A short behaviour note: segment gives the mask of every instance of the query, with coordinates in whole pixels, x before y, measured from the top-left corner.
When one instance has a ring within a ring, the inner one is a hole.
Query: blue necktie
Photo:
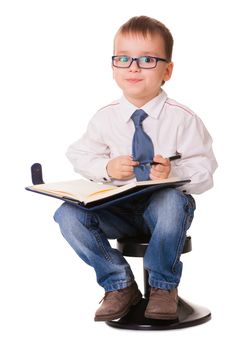
[[[139,166],[134,167],[134,172],[136,176],[137,181],[149,180],[150,167],[149,163],[153,161],[154,153],[154,149],[153,144],[151,139],[144,131],[142,125],[143,120],[148,116],[142,109],[138,109],[133,113],[131,117],[134,123],[135,127],[135,132],[133,138],[132,149],[133,159],[140,162]]]

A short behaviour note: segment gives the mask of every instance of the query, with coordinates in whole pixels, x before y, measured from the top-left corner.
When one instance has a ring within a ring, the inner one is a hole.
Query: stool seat
[[[206,308],[191,303],[179,297],[178,302],[178,318],[174,320],[158,320],[145,318],[144,314],[148,301],[149,292],[148,273],[144,268],[144,289],[145,291],[144,296],[138,304],[131,307],[127,315],[117,320],[107,321],[106,324],[112,327],[123,329],[138,330],[168,330],[189,327],[205,323],[211,319],[211,312]],[[121,238],[117,240],[117,248],[124,256],[135,257],[143,257],[148,246],[150,236],[142,235],[135,237],[131,237]],[[185,242],[182,253],[186,253],[192,250],[191,236],[187,236]]]
[[[140,236],[133,237],[119,238],[117,241],[117,248],[124,256],[137,257],[143,257],[148,246],[149,241],[151,237],[152,236],[142,235],[138,235]],[[187,235],[184,245],[182,254],[187,253],[191,251],[192,249],[192,244],[191,237]]]

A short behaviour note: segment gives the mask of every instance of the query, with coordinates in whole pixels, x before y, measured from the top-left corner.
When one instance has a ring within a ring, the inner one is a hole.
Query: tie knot
[[[147,116],[147,115],[145,111],[141,109],[137,109],[132,115],[131,117],[135,125],[135,127],[136,127],[140,126],[143,121]]]

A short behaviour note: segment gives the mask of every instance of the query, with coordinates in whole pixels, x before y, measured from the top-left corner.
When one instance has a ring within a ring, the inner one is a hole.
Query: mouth
[[[130,78],[125,80],[127,81],[127,82],[131,84],[136,84],[142,81],[142,79]]]

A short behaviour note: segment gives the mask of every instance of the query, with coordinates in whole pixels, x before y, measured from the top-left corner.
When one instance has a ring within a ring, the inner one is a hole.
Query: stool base
[[[189,303],[179,297],[178,308],[178,318],[174,320],[162,320],[148,319],[144,317],[144,313],[147,305],[148,299],[142,298],[140,302],[136,305],[131,307],[130,311],[127,315],[117,320],[111,321],[107,321],[106,324],[112,327],[124,329],[139,330],[168,330],[189,327],[199,325],[205,323],[211,319],[211,312],[206,308]]]

